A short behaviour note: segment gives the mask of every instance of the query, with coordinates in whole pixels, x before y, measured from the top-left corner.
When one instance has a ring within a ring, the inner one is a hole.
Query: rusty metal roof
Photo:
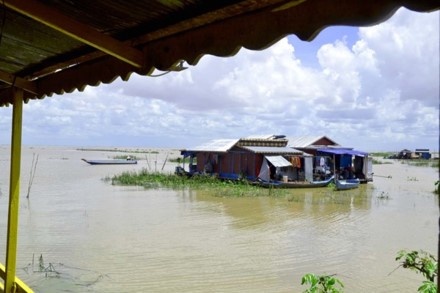
[[[287,137],[288,141],[288,146],[294,148],[306,148],[314,146],[318,141],[322,139],[326,139],[332,142],[336,146],[341,146],[333,140],[329,138],[326,136],[298,136],[296,137]]]
[[[126,81],[133,72],[147,76],[155,69],[166,70],[179,70],[178,64],[182,60],[194,66],[203,55],[232,56],[242,47],[254,50],[264,49],[286,35],[295,33],[301,40],[312,40],[324,27],[336,25],[367,26],[386,20],[400,7],[422,12],[438,10],[440,5],[438,0],[392,0],[370,1],[336,0],[227,0],[220,1],[203,0],[5,0],[0,2],[0,107],[11,103],[13,86],[24,89],[25,101],[82,89],[89,85],[111,82],[119,77]]]

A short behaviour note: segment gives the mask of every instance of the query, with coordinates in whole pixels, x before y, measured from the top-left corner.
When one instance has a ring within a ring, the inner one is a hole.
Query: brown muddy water
[[[146,190],[142,188],[113,186],[101,179],[128,170],[136,170],[148,167],[146,159],[135,166],[89,166],[80,158],[97,159],[112,157],[118,153],[102,151],[81,151],[71,148],[39,147],[23,148],[17,275],[37,292],[302,292],[308,287],[299,285],[304,273],[335,274],[345,285],[345,292],[416,292],[422,280],[421,276],[403,269],[393,270],[399,265],[394,259],[399,250],[424,249],[436,255],[439,212],[438,197],[433,193],[434,183],[439,177],[437,169],[430,167],[415,167],[400,163],[374,165],[374,174],[393,178],[375,177],[375,181],[352,191],[335,192],[328,188],[290,190],[281,197],[225,198],[194,190]],[[0,149],[0,256],[0,262],[4,263],[5,253],[9,172],[9,147],[3,145]],[[160,150],[160,154],[148,153],[150,169],[161,170],[166,154],[177,159],[178,151]],[[39,158],[29,200],[26,196],[33,153],[38,154]],[[40,256],[44,257],[44,267],[51,265],[56,272],[38,273]],[[164,170],[171,173],[175,164],[167,163]]]

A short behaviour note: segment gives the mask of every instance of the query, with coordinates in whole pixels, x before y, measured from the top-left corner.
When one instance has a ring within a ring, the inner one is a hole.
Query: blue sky
[[[426,148],[438,150],[439,140],[439,12],[423,14],[401,9],[386,22],[370,27],[328,27],[311,42],[300,41],[296,36],[286,37],[264,51],[251,51],[243,49],[233,57],[227,58],[204,56],[196,66],[190,66],[187,70],[155,78],[133,75],[127,83],[117,79],[113,84],[87,88],[83,91],[32,101],[25,105],[23,121],[23,143],[29,145],[100,146],[129,147],[161,147],[180,148],[191,147],[216,138],[238,138],[258,134],[282,134],[290,136],[326,135],[343,145],[369,151]],[[10,144],[11,108],[0,108],[0,144]]]

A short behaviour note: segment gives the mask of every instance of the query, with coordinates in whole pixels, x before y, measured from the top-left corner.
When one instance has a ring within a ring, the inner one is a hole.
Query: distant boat
[[[132,164],[137,164],[137,160],[133,160],[133,159],[128,158],[126,159],[116,159],[98,160],[90,160],[82,159],[82,160],[91,165],[113,165]]]
[[[344,179],[342,180],[335,180],[336,189],[339,190],[345,190],[357,188],[359,187],[360,181],[359,179]]]
[[[334,177],[333,176],[325,180],[319,181],[306,182],[298,181],[283,182],[285,181],[261,181],[263,180],[256,181],[256,185],[264,187],[283,188],[313,188],[324,187],[328,185],[333,181]]]

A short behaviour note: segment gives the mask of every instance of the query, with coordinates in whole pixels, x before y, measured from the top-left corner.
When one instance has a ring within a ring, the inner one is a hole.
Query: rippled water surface
[[[398,264],[394,259],[398,250],[424,249],[436,255],[439,216],[438,199],[433,193],[434,183],[440,176],[435,168],[410,166],[400,163],[374,165],[375,174],[392,178],[375,176],[374,181],[355,190],[335,192],[327,188],[290,190],[282,197],[225,198],[194,190],[146,190],[142,188],[113,186],[101,179],[126,171],[147,168],[161,170],[166,157],[177,158],[178,151],[161,150],[159,154],[151,153],[136,166],[89,166],[80,158],[97,159],[112,157],[118,153],[102,151],[83,151],[67,148],[23,148],[18,262],[17,274],[37,292],[301,292],[307,288],[299,284],[304,273],[334,274],[345,283],[345,292],[416,292],[422,280],[420,276],[402,269],[394,270]],[[3,145],[0,149],[0,230],[0,262],[4,263],[5,253],[9,172],[9,148]],[[26,196],[33,153],[39,156],[36,172],[29,200]],[[58,273],[45,274],[37,272],[41,254],[46,268],[50,263]],[[167,163],[164,167],[165,172],[173,172],[175,164]]]

